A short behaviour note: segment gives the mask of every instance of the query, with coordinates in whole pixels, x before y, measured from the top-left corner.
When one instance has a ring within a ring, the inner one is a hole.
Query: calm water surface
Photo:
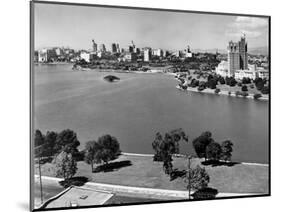
[[[189,143],[181,145],[181,153],[193,153],[192,140],[206,130],[211,131],[215,140],[219,142],[229,139],[234,143],[233,160],[240,161],[268,163],[268,102],[256,101],[246,99],[195,93],[184,93],[176,89],[177,81],[171,76],[160,74],[133,74],[119,73],[113,74],[121,78],[121,82],[109,83],[103,80],[103,77],[111,73],[90,71],[84,72],[73,72],[70,65],[43,65],[34,67],[35,89],[34,93],[35,101],[35,128],[39,129],[45,133],[47,130],[60,131],[67,128],[72,129],[76,132],[83,148],[86,141],[95,140],[100,136],[107,133],[116,136],[120,143],[122,151],[140,153],[153,153],[151,144],[157,131],[163,133],[176,128],[183,128],[190,138]]]

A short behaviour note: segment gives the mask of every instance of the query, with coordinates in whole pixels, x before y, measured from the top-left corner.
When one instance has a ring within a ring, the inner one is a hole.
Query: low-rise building
[[[49,62],[53,61],[57,58],[56,51],[53,49],[42,49],[38,51],[38,62]]]
[[[230,76],[230,73],[228,71],[228,62],[226,61],[221,61],[218,65],[215,70],[216,74],[221,75],[223,77]]]
[[[244,70],[235,70],[234,74],[234,78],[237,79],[242,80],[244,78],[249,78],[254,80],[254,79],[258,78],[258,73],[256,69],[256,66],[254,65],[248,65],[248,69]]]

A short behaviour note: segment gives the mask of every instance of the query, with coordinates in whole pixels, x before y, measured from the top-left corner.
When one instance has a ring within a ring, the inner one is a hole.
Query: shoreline
[[[229,94],[228,91],[222,90],[218,93],[215,93],[215,89],[213,89],[207,88],[201,91],[198,91],[197,88],[186,87],[188,88],[185,90],[179,87],[181,86],[177,85],[176,88],[179,90],[187,92],[189,91],[194,92],[206,94],[211,94],[219,96],[221,95],[226,96],[240,98],[251,99],[259,101],[269,101],[269,98],[264,96],[261,97],[257,99],[254,99],[254,94],[248,94],[248,96],[239,96],[241,95],[236,96],[236,94],[232,92],[229,96]]]
[[[176,86],[176,88],[182,91],[187,91],[185,92],[189,91],[194,92],[207,94],[211,94],[219,96],[221,95],[226,96],[240,98],[251,99],[259,101],[269,101],[269,98],[263,96],[258,99],[254,99],[254,94],[248,94],[250,95],[243,97],[245,96],[237,96],[233,93],[232,92],[230,96],[228,93],[228,91],[222,90],[217,94],[214,92],[215,88],[214,90],[207,88],[202,91],[198,91],[197,88],[193,88],[189,87],[185,90],[181,88],[178,86]]]
[[[248,96],[236,96],[236,94],[232,92],[229,96],[228,91],[224,90],[222,90],[218,93],[216,94],[214,91],[214,90],[207,88],[202,91],[198,91],[196,86],[196,88],[187,87],[187,89],[185,90],[181,88],[177,85],[176,88],[182,91],[188,91],[200,93],[217,95],[218,96],[222,95],[225,96],[241,98],[250,99],[261,101],[269,101],[269,97],[267,96],[263,96],[257,99],[254,99],[254,94],[250,93],[249,92]],[[84,68],[80,67],[72,70],[83,71],[89,71],[106,72],[119,73],[138,74],[163,74],[171,76],[177,76],[177,73],[166,72],[157,70],[158,69],[152,70],[154,69],[147,71],[139,71],[119,70],[107,69],[109,70],[103,69],[98,69]],[[178,79],[175,79],[180,82],[182,82]],[[186,79],[185,82],[186,84]]]

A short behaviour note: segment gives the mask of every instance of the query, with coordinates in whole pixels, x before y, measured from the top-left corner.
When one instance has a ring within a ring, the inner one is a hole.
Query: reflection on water
[[[268,102],[256,101],[255,100],[195,93],[184,93],[174,88],[177,83],[172,76],[160,74],[135,74],[115,73],[122,81],[115,83],[109,83],[102,79],[109,73],[92,71],[82,72],[72,71],[69,65],[35,66],[35,127],[44,131],[51,130],[58,131],[68,128],[72,129],[78,133],[82,149],[85,142],[91,139],[95,139],[105,133],[109,133],[117,137],[121,144],[122,150],[127,152],[152,153],[151,144],[157,131],[164,133],[172,129],[182,127],[189,136],[190,142],[181,146],[181,153],[192,153],[192,139],[207,130],[211,131],[216,141],[220,142],[226,139],[232,140],[234,144],[233,160],[268,163]]]

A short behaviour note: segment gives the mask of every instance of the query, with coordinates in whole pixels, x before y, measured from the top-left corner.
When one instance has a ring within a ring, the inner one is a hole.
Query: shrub
[[[192,195],[194,199],[214,199],[218,193],[218,190],[213,188],[205,187],[207,188],[200,189],[193,193]]]
[[[237,82],[232,76],[229,81],[229,86],[234,87],[237,83]]]
[[[59,184],[65,188],[67,188],[71,186],[83,186],[87,181],[88,183],[88,178],[86,177],[74,177],[66,180],[60,181],[59,180]]]
[[[199,91],[203,91],[205,88],[202,86],[200,86],[196,89]]]
[[[245,92],[249,90],[248,89],[246,85],[243,85],[241,89],[244,93]]]
[[[242,94],[242,92],[240,91],[236,91],[235,94],[237,96],[241,96]]]
[[[236,84],[240,87],[243,85],[241,84],[243,83],[239,82]]]
[[[252,83],[250,86],[251,89],[254,89],[254,85]]]
[[[242,82],[244,84],[250,84],[251,83],[251,79],[249,77],[245,78],[247,77],[243,77]]]
[[[268,86],[264,86],[261,90],[261,93],[264,94],[269,94],[269,87]]]
[[[247,92],[242,92],[241,96],[246,97],[249,95]]]
[[[231,92],[230,90],[228,93],[228,94],[230,97],[232,93]]]
[[[260,94],[254,94],[254,99],[258,99],[262,97],[262,95]]]
[[[225,79],[222,77],[220,77],[219,80],[220,84],[223,84],[221,85],[225,84]]]
[[[219,94],[221,90],[218,88],[216,88],[214,92],[216,93],[214,94]]]

